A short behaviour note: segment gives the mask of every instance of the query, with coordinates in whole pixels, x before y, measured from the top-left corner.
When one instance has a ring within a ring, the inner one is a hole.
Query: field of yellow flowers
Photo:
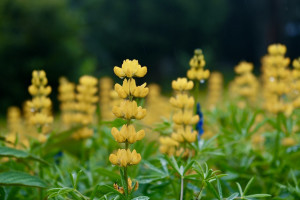
[[[300,200],[300,145],[299,141],[300,115],[300,58],[292,59],[285,57],[286,47],[281,44],[273,44],[268,47],[266,55],[261,58],[261,73],[258,78],[253,72],[254,64],[244,61],[238,63],[234,69],[236,75],[227,88],[224,87],[223,75],[219,72],[211,72],[206,65],[203,51],[197,48],[189,63],[191,69],[170,84],[174,90],[171,98],[161,94],[160,85],[141,83],[139,79],[147,75],[148,67],[142,65],[136,60],[124,60],[120,67],[113,67],[114,74],[121,80],[114,84],[111,77],[98,78],[85,75],[80,78],[78,84],[72,83],[65,77],[59,77],[59,91],[60,113],[52,113],[53,104],[49,96],[53,89],[48,83],[46,72],[42,70],[33,71],[28,91],[32,98],[24,102],[22,109],[18,107],[10,107],[7,111],[7,128],[1,128],[0,161],[0,200],[30,199],[37,200],[49,199],[58,200],[64,199],[85,200],[148,200],[186,200],[215,199],[222,200],[245,199],[278,199]],[[207,85],[207,93],[202,92]]]

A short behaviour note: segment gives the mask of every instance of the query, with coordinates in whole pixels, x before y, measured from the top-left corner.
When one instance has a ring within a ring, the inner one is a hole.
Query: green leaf
[[[21,150],[19,150],[12,148],[1,146],[0,149],[0,156],[5,157],[10,157],[21,158],[26,159],[26,158],[35,160],[47,165],[49,164],[45,161],[26,152]]]
[[[247,184],[244,190],[243,195],[245,195],[249,188],[249,186],[250,186],[254,179],[254,177],[252,177]]]
[[[166,178],[168,176],[154,175],[147,175],[145,176],[141,176],[137,177],[137,179],[140,185],[141,184],[146,184],[151,183],[155,181],[161,180]]]
[[[221,199],[223,198],[222,189],[220,182],[219,178],[218,180],[217,178],[217,187],[219,195]]]
[[[214,195],[218,200],[221,200],[221,198],[217,192],[214,187],[209,181],[205,181],[208,187],[208,188]]]
[[[150,168],[149,169],[158,173],[161,175],[166,175],[165,172],[156,167],[150,163],[144,160],[143,163],[144,163],[146,168]]]
[[[258,198],[269,197],[272,195],[268,194],[255,194],[251,195],[243,196],[246,198]]]
[[[125,199],[124,195],[119,192],[120,191],[115,190],[112,186],[106,185],[102,185],[97,188],[100,193],[105,194],[113,193],[119,196],[123,199]]]
[[[237,184],[239,191],[240,195],[243,196],[243,192],[241,186],[238,182],[235,183]]]
[[[131,200],[149,200],[150,198],[146,196],[138,196],[140,197],[136,197]]]
[[[5,200],[6,198],[6,193],[3,187],[0,187],[0,200]]]
[[[177,162],[174,157],[175,156],[171,156],[171,160],[170,158],[166,156],[166,159],[173,169],[179,174],[180,174],[179,166],[178,166]]]
[[[105,124],[110,126],[113,127],[120,127],[127,123],[127,120],[126,120],[119,118],[114,119],[116,120],[110,121],[104,121],[100,123]]]
[[[184,170],[183,174],[184,174],[191,168],[195,161],[193,160],[192,160],[185,166]]]
[[[45,182],[38,177],[34,176],[21,172],[11,171],[13,172],[6,172],[0,173],[0,185],[5,186],[24,186],[33,187],[46,188],[47,186]]]
[[[62,188],[54,188],[47,190],[47,194],[48,198],[49,198],[58,197],[56,196],[67,194],[75,190],[72,188],[64,187]]]
[[[103,177],[108,177],[112,179],[113,181],[117,181],[120,180],[120,175],[119,175],[116,173],[112,171],[105,168],[99,167],[101,168],[97,168],[95,171],[99,173],[101,175],[103,175]]]
[[[227,198],[225,199],[228,200],[232,200],[236,198],[236,196],[237,198],[239,194],[238,193],[234,193]]]

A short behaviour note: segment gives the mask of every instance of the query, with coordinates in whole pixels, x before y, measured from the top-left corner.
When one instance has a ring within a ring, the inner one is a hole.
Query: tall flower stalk
[[[110,162],[114,165],[118,165],[121,169],[121,175],[125,181],[125,184],[121,187],[114,185],[117,190],[121,193],[125,194],[125,197],[128,199],[133,191],[137,189],[139,183],[135,183],[135,188],[133,188],[131,179],[128,176],[128,166],[134,165],[138,164],[141,160],[141,155],[134,150],[130,151],[130,144],[132,144],[139,140],[143,139],[145,135],[145,131],[143,130],[136,131],[136,130],[133,124],[133,119],[139,120],[143,119],[146,115],[146,109],[144,109],[140,106],[137,105],[136,98],[143,98],[147,96],[150,90],[146,87],[146,83],[142,84],[141,86],[137,86],[134,77],[144,77],[147,72],[147,67],[141,67],[137,60],[130,60],[126,59],[128,60],[123,61],[122,67],[114,67],[114,72],[119,78],[124,79],[123,84],[115,84],[115,90],[118,94],[119,97],[123,99],[119,106],[114,106],[112,111],[114,115],[118,118],[124,119],[127,123],[123,125],[120,130],[115,127],[112,128],[111,132],[115,140],[119,143],[123,143],[124,145],[122,149],[118,149],[116,153],[112,153],[109,157]]]
[[[51,113],[52,102],[48,96],[51,92],[51,87],[47,86],[48,82],[45,71],[41,70],[40,71],[34,70],[32,74],[32,84],[29,86],[28,90],[29,92],[32,96],[32,100],[28,102],[28,107],[29,107],[32,114],[29,119],[29,123],[32,125],[36,126],[39,131],[37,132],[44,133],[39,135],[39,139],[42,143],[46,141],[46,137],[44,134],[48,133],[49,131],[50,126],[53,122],[53,117]]]

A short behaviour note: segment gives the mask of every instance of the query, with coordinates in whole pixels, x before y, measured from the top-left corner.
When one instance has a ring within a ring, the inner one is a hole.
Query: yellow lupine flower
[[[191,110],[187,110],[181,111],[182,110],[178,111],[175,115],[174,113],[173,120],[175,123],[181,125],[179,124],[191,125],[196,124],[199,120],[199,116],[197,115],[193,115],[193,111]]]
[[[46,97],[51,93],[51,87],[47,86],[48,80],[47,80],[45,71],[42,70],[38,71],[34,70],[32,74],[32,83],[29,87],[28,89],[29,93],[33,96],[32,100],[27,102],[27,105],[32,113],[32,115],[30,115],[28,120],[31,125],[36,125],[42,128],[42,130],[46,130],[46,129],[42,127],[49,124],[53,122],[53,118],[51,115],[51,108],[52,104],[50,98]]]
[[[184,141],[191,143],[196,141],[197,137],[197,131],[194,131],[192,127],[190,126],[189,126],[184,127],[186,128],[182,127],[176,130],[176,132],[172,133],[172,138],[177,141],[183,143],[181,142],[186,142]]]
[[[140,106],[137,106],[137,103],[134,101],[124,100],[126,101],[121,102],[120,106],[114,106],[113,108],[113,112],[115,116],[119,118],[132,119],[139,119],[137,120],[143,119],[146,115],[146,109],[144,109]]]
[[[145,135],[145,131],[143,130],[139,130],[141,131],[136,132],[135,127],[132,125],[123,125],[119,132],[119,130],[117,128],[113,127],[111,131],[112,134],[116,141],[120,143],[123,143],[127,141],[131,144],[134,143],[139,140],[143,139]]]
[[[131,153],[130,149],[124,150],[126,149],[118,149],[117,153],[110,154],[109,158],[110,162],[114,165],[117,165],[121,167],[126,167],[130,165],[134,165],[138,164],[141,160],[141,155],[134,150]]]
[[[179,145],[179,142],[178,142],[170,137],[160,137],[159,139],[160,145],[160,149],[159,147],[160,152],[164,154],[173,155],[175,153],[176,149]]]
[[[208,81],[208,92],[207,103],[210,109],[214,108],[217,104],[217,103],[222,101],[223,83],[223,77],[221,73],[219,72],[212,72],[210,77]]]
[[[273,45],[269,45],[268,49],[268,53],[274,55],[284,55],[286,53],[287,49],[285,45],[279,44],[271,44]]]
[[[184,91],[191,90],[193,88],[194,84],[192,81],[188,81],[187,78],[179,78],[175,81],[174,79],[172,82],[172,88],[175,90],[180,91]]]
[[[287,138],[283,138],[282,141],[282,145],[288,147],[296,145],[297,143],[295,139],[291,137],[285,137]]]
[[[146,83],[145,83],[140,86],[136,86],[136,83],[134,79],[128,79],[130,80],[124,79],[122,87],[120,84],[115,84],[115,91],[118,93],[119,97],[124,99],[131,95],[135,97],[143,98],[148,95],[149,91],[149,89],[145,87],[146,85]]]
[[[191,68],[191,69],[187,71],[187,77],[192,80],[203,80],[208,79],[208,78],[210,75],[210,71],[206,69],[205,71],[204,68],[206,63],[204,57],[204,56],[201,49],[197,49],[194,51],[194,55],[191,59],[189,63]]]
[[[132,60],[126,59],[128,60],[124,60],[121,68],[116,66],[115,68],[114,66],[114,73],[120,78],[129,77],[127,78],[138,77],[144,77],[147,72],[147,67],[141,67],[141,66],[136,59]]]
[[[172,97],[170,98],[170,102],[174,107],[181,108],[185,107],[188,108],[193,108],[195,101],[194,103],[194,98],[192,97],[190,97],[186,94],[178,94],[177,93],[176,98]]]

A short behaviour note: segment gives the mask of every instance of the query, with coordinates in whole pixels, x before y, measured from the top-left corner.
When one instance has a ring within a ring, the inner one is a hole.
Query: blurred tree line
[[[296,27],[296,34],[292,37],[285,33],[285,23],[290,22],[299,22],[300,16],[299,3],[295,0],[273,0],[263,1],[211,0],[207,1],[195,0],[184,1],[180,0],[112,0],[0,0],[0,65],[2,69],[0,76],[0,90],[1,94],[0,107],[0,114],[5,115],[7,106],[12,105],[21,106],[22,102],[30,97],[27,91],[32,69],[44,69],[53,88],[52,99],[56,99],[56,93],[59,76],[65,76],[73,81],[77,80],[80,75],[89,74],[99,77],[106,75],[113,76],[112,69],[115,65],[120,66],[124,59],[138,59],[142,65],[149,66],[148,82],[157,82],[168,88],[171,80],[179,76],[185,76],[185,71],[189,68],[188,62],[195,48],[203,48],[208,67],[213,70],[229,71],[239,61],[243,59],[254,62],[259,66],[259,59],[266,51],[266,46],[272,42],[287,43],[289,51],[293,52],[299,39]]]

